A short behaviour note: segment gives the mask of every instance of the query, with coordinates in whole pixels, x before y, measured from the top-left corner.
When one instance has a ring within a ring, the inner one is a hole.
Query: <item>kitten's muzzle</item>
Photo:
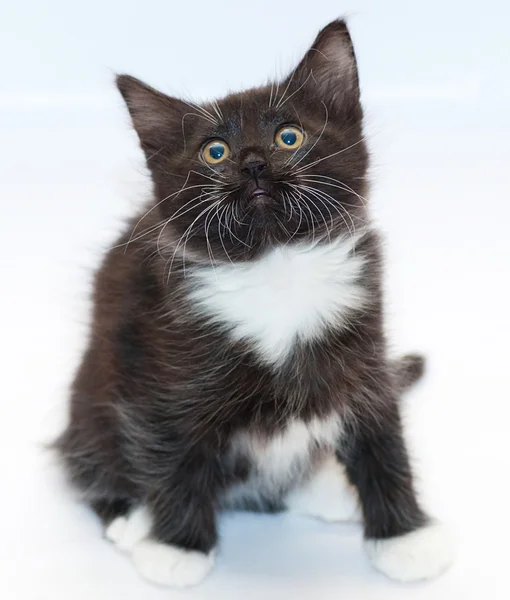
[[[254,178],[246,184],[246,197],[250,200],[263,199],[263,197],[271,197],[271,195],[268,183],[262,180],[258,180]]]

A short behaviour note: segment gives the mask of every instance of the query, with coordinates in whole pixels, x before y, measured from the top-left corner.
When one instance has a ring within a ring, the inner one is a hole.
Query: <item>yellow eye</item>
[[[279,129],[276,133],[275,138],[275,142],[276,146],[282,149],[294,150],[300,147],[303,143],[304,139],[304,135],[302,131],[298,128],[294,126],[286,126]]]
[[[204,161],[209,164],[215,165],[220,163],[226,159],[230,156],[230,150],[228,145],[223,140],[217,139],[209,142],[204,146],[201,152],[201,156]]]

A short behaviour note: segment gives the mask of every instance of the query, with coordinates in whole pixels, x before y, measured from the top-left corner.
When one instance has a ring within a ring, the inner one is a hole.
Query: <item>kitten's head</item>
[[[347,27],[343,21],[335,21],[320,32],[313,45],[293,72],[283,81],[229,96],[210,104],[194,105],[165,95],[126,75],[118,76],[118,86],[127,104],[153,179],[160,229],[160,244],[190,256],[220,262],[250,258],[277,244],[324,239],[339,235],[349,235],[363,221],[367,152],[362,131],[362,116],[355,56]]]

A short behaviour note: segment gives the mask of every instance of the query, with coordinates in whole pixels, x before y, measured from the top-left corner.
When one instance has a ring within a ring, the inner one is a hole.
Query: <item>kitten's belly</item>
[[[338,414],[333,414],[327,419],[314,418],[307,422],[295,419],[291,420],[283,430],[269,438],[253,432],[247,431],[240,432],[234,437],[230,448],[228,460],[234,464],[240,460],[248,463],[248,477],[225,490],[222,499],[223,506],[227,508],[248,508],[254,510],[265,510],[278,508],[286,494],[306,478],[313,467],[325,454],[331,453],[342,432],[342,424]]]

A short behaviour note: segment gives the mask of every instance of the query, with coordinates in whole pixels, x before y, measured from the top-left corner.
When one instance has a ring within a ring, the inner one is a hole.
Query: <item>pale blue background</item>
[[[510,84],[509,3],[498,1],[321,1],[130,1],[33,1],[2,3],[0,10],[0,474],[0,597],[7,600],[89,600],[182,598],[216,600],[428,598],[508,598],[508,484],[509,360]],[[216,570],[200,588],[185,593],[157,589],[141,581],[128,561],[101,539],[100,528],[91,515],[72,501],[54,467],[38,445],[57,430],[63,418],[67,387],[86,338],[88,280],[102,250],[112,244],[122,216],[130,214],[148,191],[140,153],[119,96],[112,84],[114,71],[128,71],[169,92],[204,98],[261,82],[273,73],[284,73],[298,60],[321,26],[339,15],[348,14],[358,56],[373,160],[373,212],[388,238],[388,323],[396,349],[421,349],[430,357],[429,377],[406,401],[407,428],[425,503],[457,531],[460,557],[452,570],[437,582],[407,586],[392,583],[373,572],[361,550],[361,534],[358,526],[330,526],[298,518],[237,515],[222,519],[223,543]]]

